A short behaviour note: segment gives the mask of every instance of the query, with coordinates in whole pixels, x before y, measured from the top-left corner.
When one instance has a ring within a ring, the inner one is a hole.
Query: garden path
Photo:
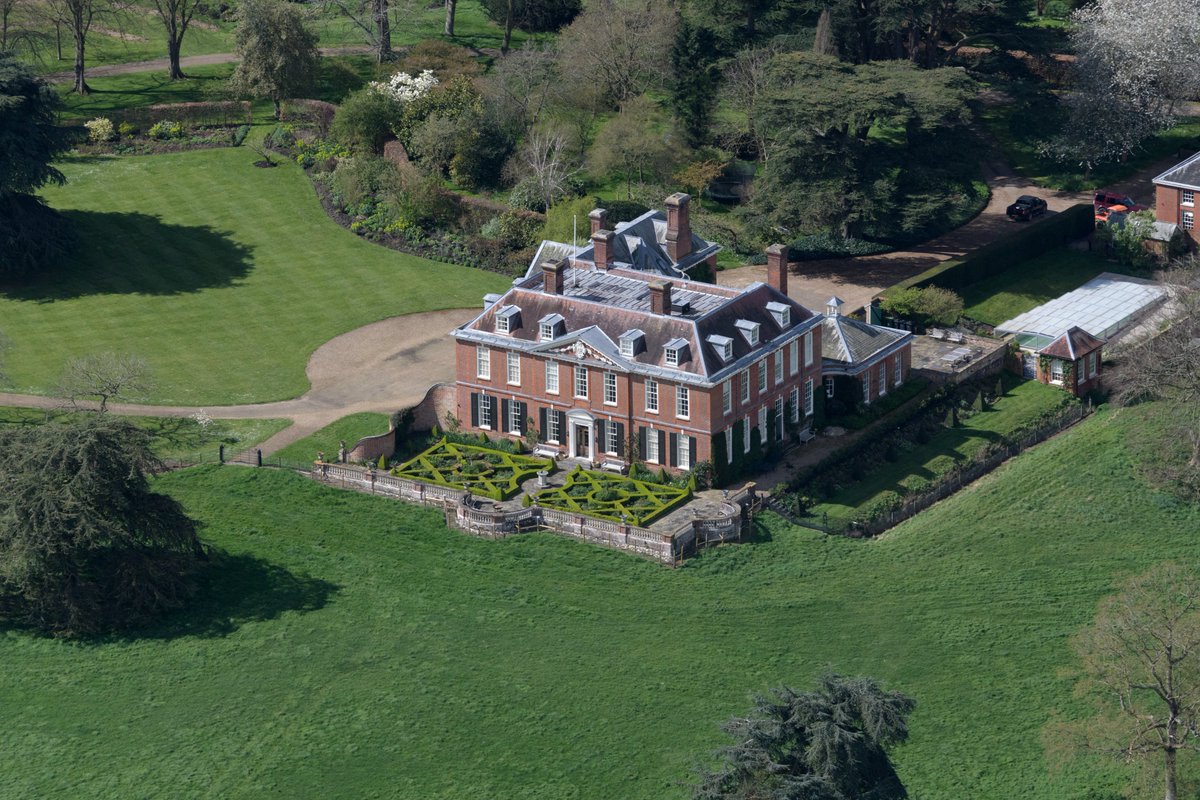
[[[386,413],[419,404],[432,384],[454,380],[454,342],[446,333],[477,315],[476,309],[455,309],[413,314],[381,320],[341,335],[320,346],[310,358],[306,370],[311,388],[300,398],[278,402],[222,406],[166,406],[120,403],[108,405],[113,413],[135,416],[186,416],[201,411],[214,418],[289,418],[293,424],[256,447],[266,456],[349,414],[370,411]],[[65,405],[60,397],[0,393],[0,406],[52,409]]]
[[[169,69],[169,62],[167,58],[156,59],[90,67],[85,69],[85,77],[90,78],[109,77],[151,71],[165,71]],[[180,67],[185,70],[194,67],[228,63],[240,60],[236,53],[212,53],[180,57]],[[373,53],[373,49],[367,46],[345,46],[339,47],[318,48],[322,56],[352,55]],[[51,83],[60,83],[74,80],[74,71],[61,71],[42,76]]]

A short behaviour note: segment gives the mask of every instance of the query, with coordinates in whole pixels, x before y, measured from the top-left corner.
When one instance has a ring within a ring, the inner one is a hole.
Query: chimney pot
[[[692,242],[689,217],[690,197],[687,193],[675,193],[666,198],[667,214],[667,221],[666,244],[668,254],[674,263],[678,263],[691,253]]]
[[[652,313],[663,315],[670,315],[672,306],[672,292],[673,284],[669,281],[653,281],[649,283],[650,304]]]
[[[766,249],[767,263],[767,283],[785,295],[788,295],[788,267],[787,260],[789,253],[788,245],[774,244]]]
[[[602,229],[595,232],[591,237],[593,245],[593,259],[597,269],[606,270],[612,268],[613,264],[615,232]]]
[[[591,224],[591,234],[593,235],[600,231],[608,228],[608,223],[607,210],[600,208],[592,210],[589,214]]]
[[[563,294],[565,282],[564,277],[565,270],[568,263],[566,258],[555,262],[547,261],[542,264],[544,283],[544,291],[549,294],[555,294],[559,295]]]

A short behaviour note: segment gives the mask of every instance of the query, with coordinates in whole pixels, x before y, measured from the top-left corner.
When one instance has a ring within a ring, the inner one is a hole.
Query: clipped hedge
[[[886,297],[908,288],[934,286],[959,291],[981,280],[1002,273],[1016,264],[1035,257],[1090,233],[1094,228],[1094,210],[1091,204],[1077,204],[1057,214],[1046,216],[1014,234],[980,248],[961,258],[948,260],[917,275],[891,286],[882,295]]]

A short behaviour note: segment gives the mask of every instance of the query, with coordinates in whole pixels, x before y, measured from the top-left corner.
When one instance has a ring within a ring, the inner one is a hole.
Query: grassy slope
[[[1002,273],[974,284],[962,293],[965,316],[994,326],[1059,296],[1075,289],[1103,272],[1124,272],[1124,268],[1095,254],[1061,248],[1015,265]]]
[[[340,441],[345,441],[348,449],[353,448],[358,439],[387,432],[389,424],[389,416],[379,413],[364,412],[346,416],[274,453],[271,457],[273,461],[278,459],[284,462],[307,463],[311,462],[319,451],[325,452],[327,458],[331,460],[336,457]]]
[[[226,456],[230,457],[265,440],[292,423],[287,419],[229,419],[213,420],[206,431],[195,420],[185,417],[131,417],[130,421],[150,431],[153,437],[152,446],[159,458],[183,460],[189,462],[216,462],[222,442],[226,446]],[[0,407],[0,425],[37,425],[45,423],[48,418],[61,416],[61,412],[47,412],[35,409]]]
[[[341,333],[382,318],[419,311],[475,305],[483,292],[500,290],[508,281],[498,275],[409,256],[366,242],[327,219],[301,169],[290,163],[270,170],[251,167],[257,156],[246,147],[143,157],[72,159],[62,164],[70,183],[45,193],[51,204],[68,211],[82,235],[82,247],[73,262],[32,285],[0,294],[0,318],[14,345],[7,367],[14,384],[22,391],[48,391],[68,358],[103,349],[140,353],[151,365],[158,388],[150,401],[179,404],[219,404],[279,399],[301,395],[308,386],[304,371],[308,355],[319,345]]]
[[[818,518],[827,513],[832,521],[849,521],[856,511],[886,491],[900,491],[902,483],[911,476],[929,480],[948,471],[954,463],[972,457],[991,441],[1011,432],[1046,412],[1062,406],[1068,396],[1061,390],[1032,381],[1024,381],[1006,373],[1002,377],[1005,383],[1006,394],[988,410],[968,417],[958,427],[944,429],[925,444],[899,454],[897,460],[869,474],[861,481],[838,492],[826,502],[814,505],[808,513]]]
[[[1075,800],[1118,779],[1113,769],[1084,763],[1051,774],[1043,759],[1039,732],[1053,713],[1081,714],[1065,670],[1074,662],[1066,642],[1117,578],[1166,558],[1200,558],[1199,514],[1149,490],[1135,477],[1123,445],[1138,419],[1103,412],[875,542],[831,538],[769,522],[770,540],[710,552],[678,571],[546,534],[487,542],[444,530],[438,512],[330,489],[274,471],[207,468],[168,475],[159,482],[208,523],[205,534],[234,553],[252,554],[274,567],[246,559],[190,615],[187,633],[83,647],[11,634],[0,639],[0,701],[7,710],[0,738],[1,797],[134,796],[494,798],[682,798],[690,765],[722,741],[715,723],[747,707],[749,692],[782,682],[803,685],[824,668],[870,674],[919,698],[910,741],[896,756],[913,798]]]

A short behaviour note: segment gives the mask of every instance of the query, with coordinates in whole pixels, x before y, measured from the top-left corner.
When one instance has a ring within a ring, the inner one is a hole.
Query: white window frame
[[[776,351],[774,361],[774,382],[776,386],[780,385],[783,381],[784,377],[784,354],[781,348],[781,350]]]
[[[863,372],[863,403],[869,405],[871,401],[871,395],[870,391],[871,385],[871,376],[870,369],[868,369]]]
[[[765,447],[767,443],[767,416],[768,410],[765,405],[758,409],[758,427],[760,435],[760,445]]]
[[[559,384],[559,363],[554,360],[545,360],[545,376],[546,392],[549,394],[558,395],[560,391]]]
[[[760,359],[757,366],[758,374],[758,390],[759,394],[765,393],[767,390],[768,381],[767,376],[768,365],[766,356],[765,358]]]
[[[901,353],[895,353],[893,361],[893,384],[898,387],[903,383],[903,362]]]
[[[1078,362],[1075,372],[1076,385],[1079,386],[1087,381],[1086,358],[1081,358]]]
[[[623,358],[632,358],[634,354],[633,351],[633,340],[628,338],[620,339],[620,353]]]
[[[743,453],[749,453],[751,446],[751,420],[749,415],[744,417],[743,424]]]
[[[1194,212],[1188,211],[1184,211],[1182,214],[1182,227],[1186,230],[1193,230],[1195,225],[1195,217]]]
[[[675,347],[667,347],[665,350],[665,361],[668,366],[678,366],[679,362],[679,349]]]
[[[521,422],[520,409],[521,405],[519,401],[509,400],[509,410],[508,431],[510,434],[521,435]]]
[[[1062,360],[1058,359],[1052,359],[1050,366],[1050,383],[1062,384],[1064,380],[1064,369]]]
[[[555,325],[552,323],[541,323],[539,327],[539,335],[541,341],[552,341],[554,338],[554,331]]]
[[[546,440],[552,443],[561,444],[561,433],[558,413],[553,409],[547,409],[547,423]]]
[[[879,389],[878,394],[880,398],[887,394],[888,387],[887,376],[887,365],[886,360],[880,361],[879,370]]]
[[[477,346],[476,359],[476,375],[477,379],[486,380],[491,380],[490,364],[491,360],[491,350],[483,345]]]
[[[722,407],[724,415],[729,415],[732,410],[732,394],[731,379],[728,379],[722,383]]]
[[[776,424],[775,439],[778,441],[783,439],[786,419],[785,412],[785,398],[781,395],[775,400]]]
[[[485,394],[479,394],[479,427],[485,429],[491,430],[493,426],[493,407],[492,396]]]
[[[507,315],[497,315],[496,320],[496,332],[506,334],[510,333],[510,321],[511,317]]]
[[[645,462],[657,464],[661,462],[661,455],[659,452],[659,442],[658,431],[651,427],[647,429]]]
[[[675,414],[676,418],[685,420],[690,419],[690,391],[688,386],[677,385],[675,390],[676,402]]]
[[[1088,368],[1089,378],[1093,378],[1096,377],[1098,370],[1097,370],[1099,359],[1097,353],[1094,351],[1088,355]]]
[[[608,405],[617,405],[617,383],[615,373],[606,371],[604,374],[603,404]]]
[[[795,376],[799,370],[799,341],[794,339],[789,344],[789,375]]]
[[[1195,193],[1191,190],[1183,190],[1181,193],[1181,205],[1190,207],[1195,205]]]
[[[685,434],[681,433],[677,437],[677,451],[676,455],[677,461],[677,466],[681,469],[691,469],[690,448],[691,437]]]
[[[610,420],[605,424],[605,452],[612,455],[617,455],[619,447],[619,442],[616,425]]]
[[[727,454],[727,464],[732,462],[732,458],[733,454],[732,450],[733,446],[733,429],[731,425],[724,430],[726,456]]]
[[[804,335],[804,363],[805,367],[809,367],[813,365],[814,361],[814,356],[813,335],[811,330]]]
[[[584,399],[588,399],[588,372],[587,367],[580,365],[576,365],[574,371],[574,382],[573,389],[575,398]]]
[[[660,407],[659,386],[657,381],[653,379],[646,379],[644,384],[645,400],[645,407],[647,412],[656,414],[659,413]]]
[[[804,416],[812,416],[814,412],[814,380],[811,378],[805,380],[804,393]]]
[[[740,387],[740,401],[743,405],[750,402],[751,389],[750,380],[750,370],[747,368],[740,373],[739,381]]]
[[[520,375],[520,354],[514,351],[507,351],[506,355],[507,375],[507,383],[510,385],[519,386],[521,378]]]

